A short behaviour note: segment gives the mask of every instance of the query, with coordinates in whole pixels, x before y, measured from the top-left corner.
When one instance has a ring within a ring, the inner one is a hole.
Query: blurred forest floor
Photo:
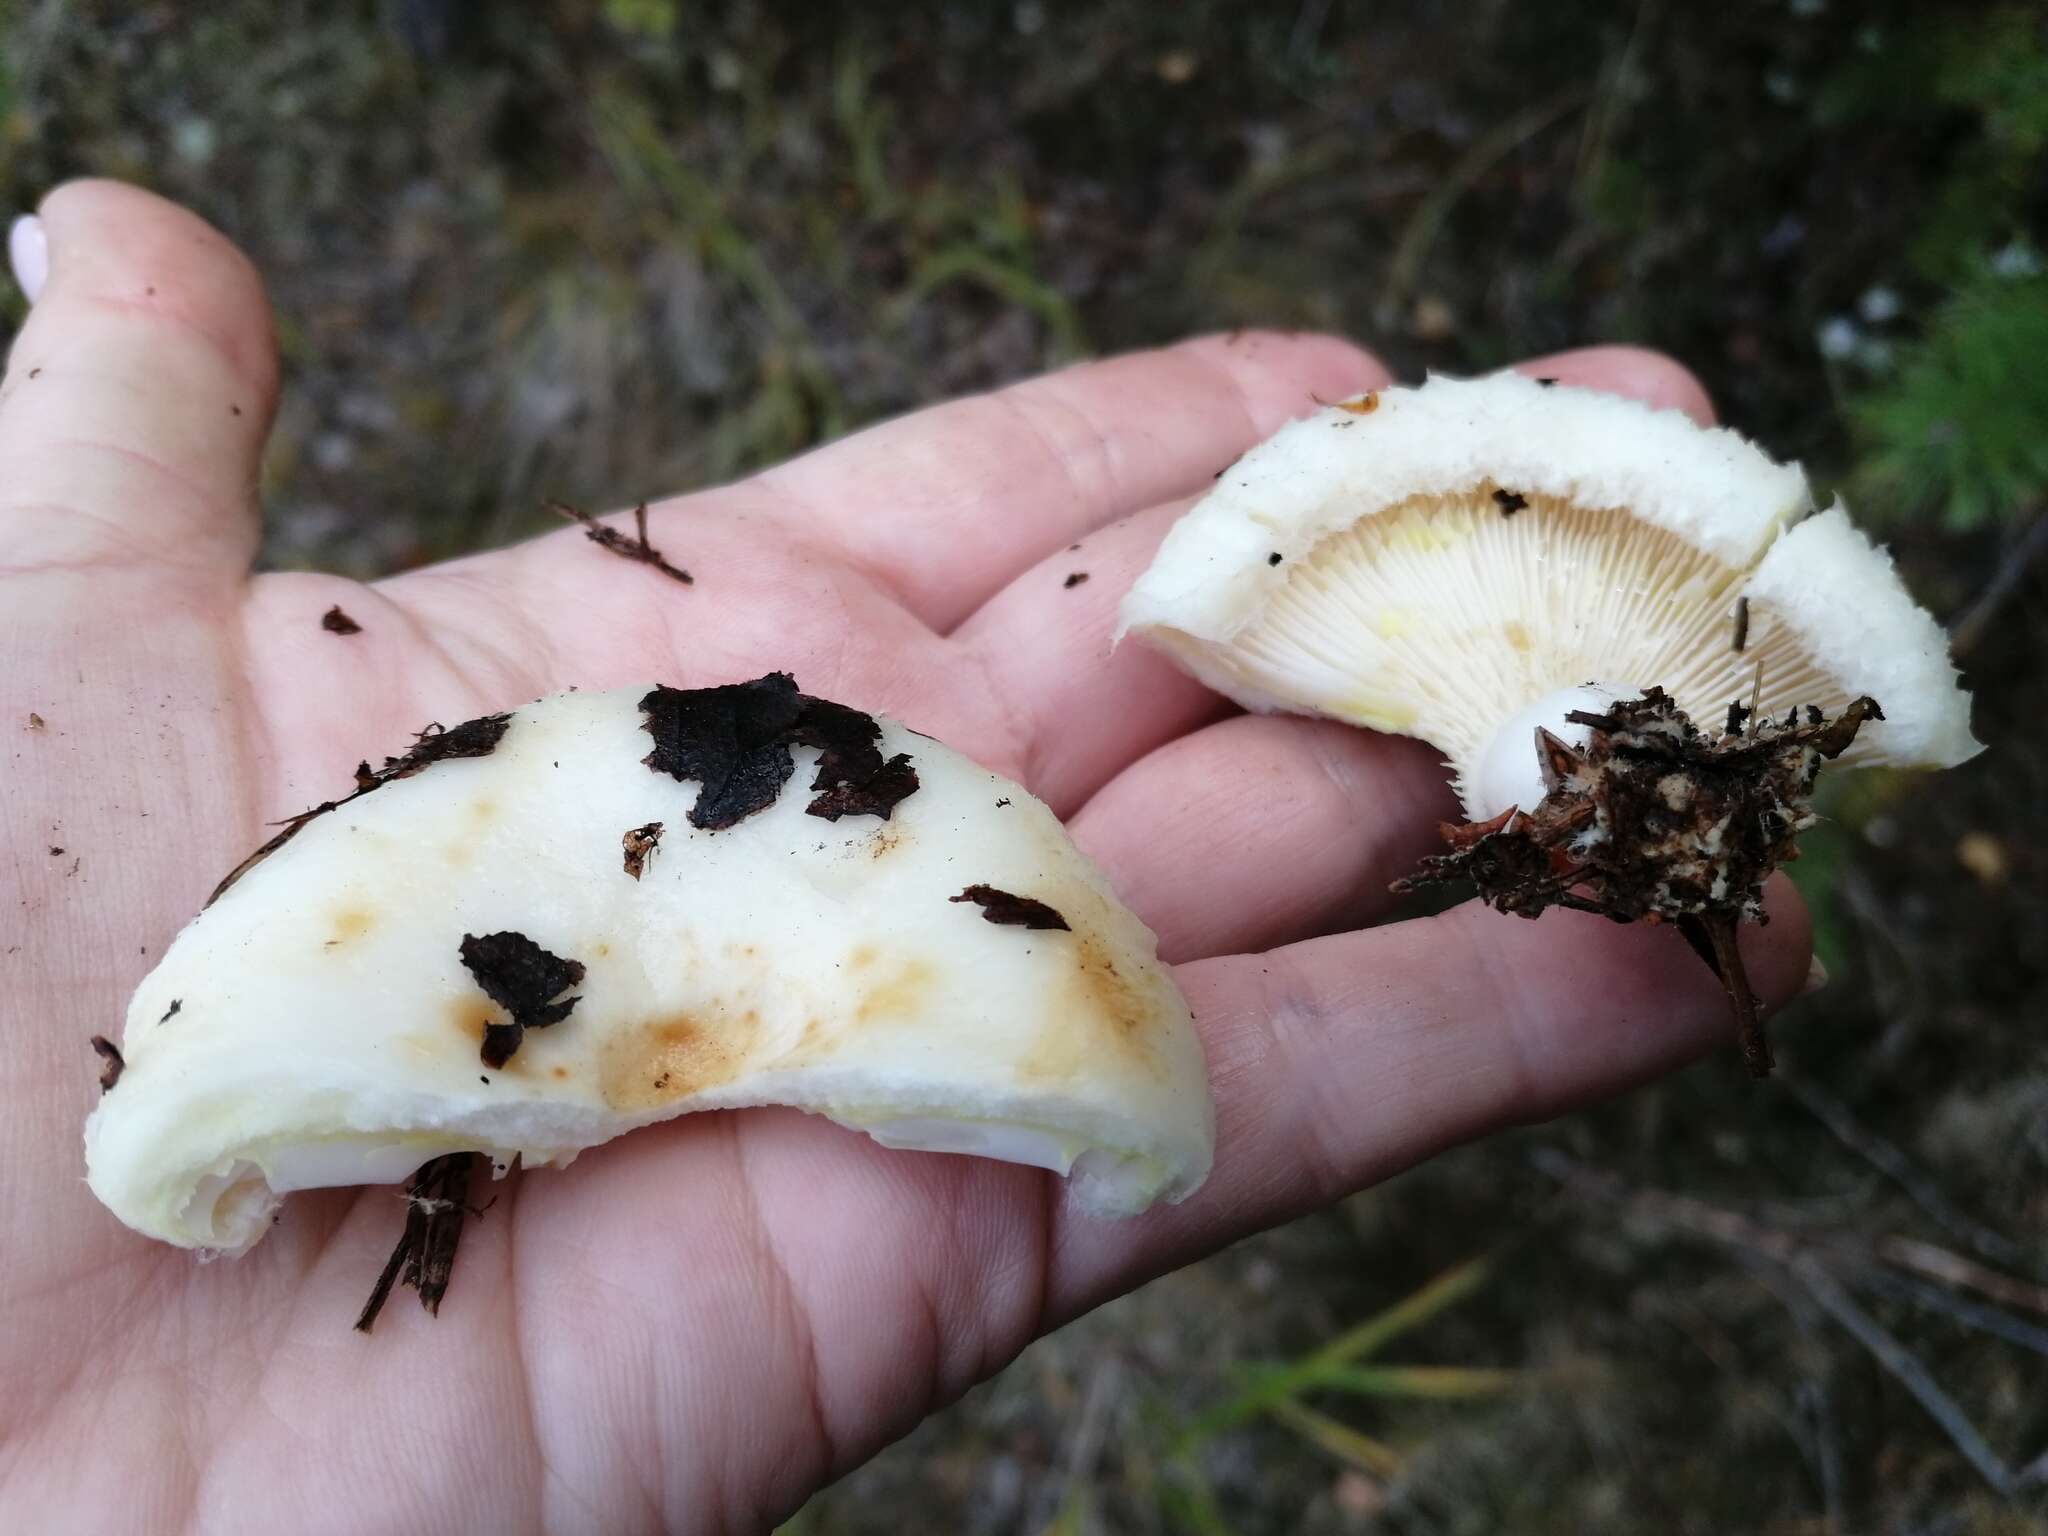
[[[197,207],[255,256],[279,310],[288,386],[266,477],[267,563],[376,574],[539,530],[543,496],[609,507],[734,476],[876,417],[1092,354],[1243,324],[1327,328],[1365,339],[1403,373],[1482,370],[1526,353],[1600,339],[1661,346],[1701,373],[1728,420],[1849,494],[1937,614],[1963,620],[1985,757],[1933,783],[1876,773],[1845,781],[1799,867],[1835,981],[1780,1026],[1782,1076],[1753,1088],[1729,1054],[1618,1104],[1471,1148],[1159,1283],[1076,1324],[807,1507],[792,1531],[2007,1532],[2043,1529],[2048,1465],[2048,899],[2047,562],[2048,358],[2048,26],[2039,5],[1765,0],[1721,4],[1415,3],[898,5],[886,17],[798,3],[463,6],[449,0],[189,6],[0,0],[0,192],[16,210],[67,174],[124,175]]]

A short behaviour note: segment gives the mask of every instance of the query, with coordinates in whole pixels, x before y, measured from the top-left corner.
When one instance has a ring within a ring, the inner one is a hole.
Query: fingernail
[[[41,220],[32,214],[17,217],[10,229],[8,241],[9,262],[16,282],[29,302],[35,303],[47,278],[48,260],[47,238]]]
[[[1800,993],[1801,997],[1813,995],[1827,985],[1829,978],[1829,972],[1817,955],[1811,960],[1808,972]]]

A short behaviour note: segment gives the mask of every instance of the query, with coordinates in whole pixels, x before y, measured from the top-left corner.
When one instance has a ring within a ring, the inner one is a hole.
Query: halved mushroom
[[[891,1146],[976,1154],[1068,1173],[1083,1205],[1113,1215],[1189,1194],[1208,1172],[1214,1127],[1202,1056],[1186,1005],[1155,955],[1154,941],[1042,804],[1016,785],[902,726],[803,695],[778,674],[730,688],[572,693],[422,739],[383,770],[358,769],[358,794],[299,821],[184,929],[132,999],[122,1045],[126,1071],[86,1124],[88,1179],[98,1197],[135,1229],[176,1244],[240,1253],[261,1238],[282,1195],[295,1189],[398,1181],[445,1154],[480,1150],[496,1167],[555,1165],[628,1130],[697,1109],[780,1104],[818,1112]],[[992,896],[1030,904],[1028,923]]]
[[[1172,529],[1122,605],[1122,622],[1245,707],[1314,714],[1427,740],[1444,751],[1469,819],[1425,876],[1471,875],[1494,904],[1530,915],[1553,903],[1679,923],[1730,987],[1753,1070],[1769,1063],[1733,950],[1732,922],[1761,916],[1760,884],[1812,818],[1805,801],[1821,761],[1951,766],[1979,751],[1942,629],[1907,595],[1890,561],[1835,508],[1817,514],[1802,470],[1776,463],[1738,434],[1612,396],[1505,373],[1382,391],[1305,416],[1244,456]]]
[[[1166,650],[1210,686],[1253,709],[1306,712],[1427,740],[1444,750],[1468,814],[1477,820],[1542,799],[1535,728],[1583,744],[1587,730],[1564,717],[1659,685],[1695,720],[1719,720],[1736,699],[1769,717],[1812,704],[1831,716],[1864,694],[1879,698],[1885,717],[1860,733],[1845,762],[1952,766],[1979,751],[1942,630],[1905,592],[1890,562],[1835,508],[1815,516],[1804,472],[1775,462],[1739,435],[1613,396],[1503,373],[1468,381],[1440,377],[1324,409],[1291,424],[1243,457],[1174,527],[1122,605],[1122,626]]]

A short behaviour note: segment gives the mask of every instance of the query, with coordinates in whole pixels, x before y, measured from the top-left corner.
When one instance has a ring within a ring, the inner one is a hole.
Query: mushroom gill
[[[1834,714],[1855,695],[1816,664],[1797,630],[1766,603],[1741,601],[1747,573],[1620,508],[1580,507],[1558,497],[1483,484],[1467,491],[1410,497],[1326,537],[1286,567],[1285,580],[1213,665],[1240,689],[1291,698],[1298,707],[1360,726],[1424,738],[1444,750],[1470,809],[1483,753],[1515,708],[1589,681],[1658,682],[1695,719],[1713,718],[1739,698],[1770,714],[1810,703]]]
[[[1719,722],[1735,704],[1767,717],[1815,707],[1832,715],[1861,695],[1881,695],[1886,714],[1851,746],[1845,761],[1953,764],[1977,750],[1941,630],[1907,595],[1887,557],[1855,531],[1839,508],[1815,515],[1805,477],[1726,429],[1701,429],[1677,412],[1506,374],[1380,391],[1370,412],[1339,404],[1292,423],[1243,458],[1175,527],[1125,600],[1122,622],[1247,708],[1309,713],[1428,740],[1445,752],[1469,814],[1482,818],[1515,803],[1492,791],[1536,784],[1535,725],[1566,736],[1589,687],[1610,700],[1659,686],[1694,720]]]

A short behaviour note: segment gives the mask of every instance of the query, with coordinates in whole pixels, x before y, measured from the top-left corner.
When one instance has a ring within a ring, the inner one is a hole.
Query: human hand
[[[653,541],[697,577],[692,588],[598,552],[574,530],[364,586],[318,575],[248,575],[257,533],[256,462],[276,391],[268,313],[248,263],[196,218],[133,188],[81,182],[45,202],[50,276],[13,348],[0,404],[0,736],[7,744],[0,989],[0,1527],[22,1530],[757,1530],[1065,1320],[1155,1274],[1497,1126],[1544,1117],[1676,1066],[1727,1039],[1726,997],[1675,935],[1556,911],[1533,923],[1472,908],[1361,931],[1454,808],[1429,748],[1321,722],[1240,716],[1143,648],[1107,649],[1116,601],[1179,511],[1238,453],[1311,404],[1388,381],[1371,357],[1334,340],[1247,333],[1089,365],[885,424],[745,482],[655,505]],[[132,1234],[93,1201],[80,1178],[80,1127],[96,1092],[87,1035],[110,1030],[136,981],[268,822],[344,788],[357,759],[397,749],[423,720],[457,721],[567,688],[726,681],[790,670],[808,691],[903,718],[1045,797],[1158,936],[1201,1025],[1218,1105],[1216,1171],[1188,1203],[1115,1225],[1079,1216],[1050,1174],[976,1159],[888,1151],[820,1119],[777,1109],[700,1114],[644,1130],[509,1186],[467,1234],[442,1316],[394,1306],[370,1338],[349,1328],[402,1218],[391,1190],[301,1194],[250,1256],[212,1264]],[[1674,363],[1607,348],[1531,366],[1705,415],[1700,390]],[[1744,933],[1747,964],[1766,1000],[1791,996],[1808,967],[1805,915],[1777,881],[1771,927]],[[319,623],[337,602],[364,628],[343,639]]]

